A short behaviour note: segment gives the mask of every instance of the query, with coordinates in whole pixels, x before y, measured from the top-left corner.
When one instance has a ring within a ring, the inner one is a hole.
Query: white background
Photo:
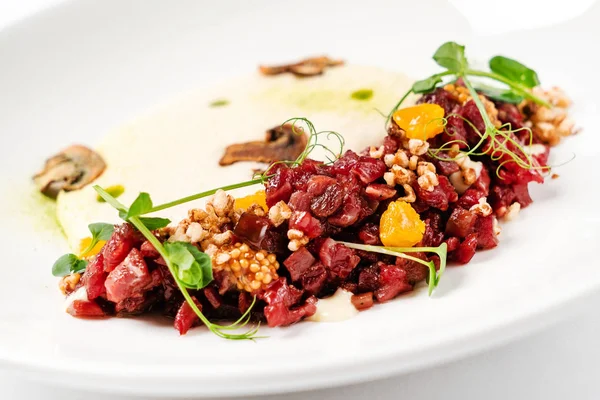
[[[409,399],[413,400],[436,399],[486,400],[523,399],[544,399],[549,400],[569,398],[580,400],[600,398],[600,389],[596,383],[600,375],[600,347],[597,342],[600,331],[600,318],[597,314],[595,305],[600,304],[600,296],[596,296],[582,313],[556,326],[550,327],[535,335],[491,351],[431,369],[381,381],[341,388],[282,396],[268,396],[261,399],[313,400],[320,399]],[[68,392],[64,389],[39,385],[28,381],[0,375],[0,399],[59,399],[63,400],[78,399],[92,400],[109,398],[116,400],[125,400],[127,397],[111,396],[78,392]],[[57,0],[0,0],[0,29],[43,8],[58,2]],[[537,9],[552,15],[553,9],[546,3],[543,7],[537,2],[520,2],[521,15],[527,15]],[[569,12],[574,14],[579,6],[585,8],[586,1],[570,1]],[[456,5],[475,13],[467,1],[455,0]],[[516,5],[514,1],[506,0],[501,2],[504,10]],[[485,24],[475,28],[483,31],[487,29]]]

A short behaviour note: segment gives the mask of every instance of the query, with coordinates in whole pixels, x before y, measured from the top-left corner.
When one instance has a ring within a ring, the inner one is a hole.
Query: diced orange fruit
[[[396,201],[391,203],[381,217],[380,224],[380,239],[385,246],[394,247],[411,247],[420,242],[423,236],[425,229],[425,223],[421,220],[419,215],[410,204],[404,201]]]
[[[254,204],[258,204],[266,211],[268,211],[268,207],[266,203],[266,195],[264,190],[260,190],[255,193],[244,197],[238,198],[235,201],[235,210],[245,210]]]
[[[400,109],[393,113],[393,119],[397,125],[405,131],[407,137],[413,139],[428,140],[443,132],[444,128],[443,118],[445,113],[443,108],[436,104],[431,104],[426,103],[415,106]]]
[[[88,247],[91,243],[92,238],[90,237],[86,237],[80,241],[79,252],[81,258],[87,258],[95,255],[98,254],[106,242],[107,241],[100,240],[93,248],[88,251],[84,253],[83,253]]]

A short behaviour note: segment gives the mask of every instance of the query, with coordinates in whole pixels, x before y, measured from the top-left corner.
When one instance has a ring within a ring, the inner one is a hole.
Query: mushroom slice
[[[55,199],[60,191],[71,191],[80,189],[93,181],[102,174],[106,166],[105,162],[100,155],[87,147],[80,145],[72,145],[59,153],[46,160],[43,170],[36,174],[33,178],[40,191],[45,195],[51,198]]]
[[[278,161],[295,160],[304,150],[307,144],[307,135],[301,128],[295,127],[291,124],[286,124],[282,126],[277,126],[271,129],[266,132],[264,141],[256,141],[231,145],[226,148],[225,153],[219,162],[221,166],[230,165],[239,161],[253,161],[266,163],[270,163]]]
[[[260,66],[259,71],[265,75],[276,75],[288,72],[290,72],[298,76],[305,77],[318,75],[322,74],[327,67],[339,66],[344,64],[344,60],[335,60],[325,56],[317,57],[308,58],[296,63],[283,65],[271,66]]]

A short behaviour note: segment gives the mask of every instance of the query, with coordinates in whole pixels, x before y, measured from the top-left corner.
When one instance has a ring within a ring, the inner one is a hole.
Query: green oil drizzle
[[[372,98],[374,93],[372,89],[360,89],[353,92],[352,91],[351,97],[352,99],[362,101],[366,101]]]

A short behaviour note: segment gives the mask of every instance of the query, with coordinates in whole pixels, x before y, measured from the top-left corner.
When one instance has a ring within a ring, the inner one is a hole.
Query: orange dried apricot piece
[[[88,247],[91,243],[92,239],[90,236],[80,240],[79,250],[80,258],[88,258],[97,254],[98,254],[103,247],[106,241],[102,240],[98,241],[94,247],[87,252],[83,253]]]
[[[411,247],[420,242],[423,236],[425,229],[425,223],[421,220],[419,215],[410,204],[404,201],[396,201],[391,203],[381,217],[380,224],[380,239],[385,246],[394,247]]]
[[[393,119],[397,125],[405,131],[408,138],[413,139],[427,140],[432,138],[444,131],[444,125],[443,118],[445,113],[443,108],[436,104],[430,104],[426,103],[397,110],[393,115]]]
[[[259,204],[265,211],[269,211],[266,202],[266,195],[264,190],[260,190],[255,193],[247,196],[235,199],[235,210],[246,210],[254,204]]]

